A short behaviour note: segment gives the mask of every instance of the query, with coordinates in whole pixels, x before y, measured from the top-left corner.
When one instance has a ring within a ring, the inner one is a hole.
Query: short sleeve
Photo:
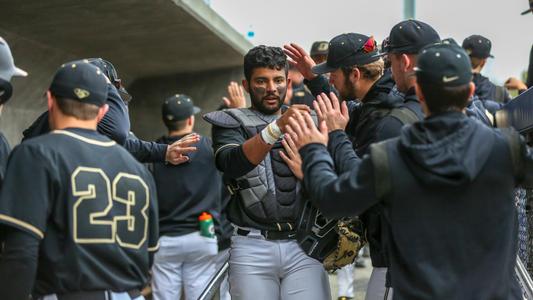
[[[4,182],[0,195],[0,223],[15,228],[22,230],[42,239],[46,230],[49,203],[53,196],[53,188],[57,182],[52,177],[53,172],[47,159],[40,152],[38,147],[22,144],[15,148],[9,158]]]

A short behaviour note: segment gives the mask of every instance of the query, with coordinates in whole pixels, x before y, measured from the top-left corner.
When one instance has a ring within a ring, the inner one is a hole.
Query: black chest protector
[[[271,226],[279,230],[292,230],[301,207],[300,194],[300,185],[293,173],[284,162],[279,153],[284,148],[278,140],[274,145],[263,161],[252,170],[245,175],[226,183],[231,193],[240,195],[241,206],[247,216],[256,222]],[[241,109],[232,109],[210,113],[203,117],[211,123],[219,126],[236,128],[229,123],[236,120],[244,130],[246,134],[246,139],[252,138],[268,125],[273,120],[272,116],[267,116],[250,109],[245,108]]]

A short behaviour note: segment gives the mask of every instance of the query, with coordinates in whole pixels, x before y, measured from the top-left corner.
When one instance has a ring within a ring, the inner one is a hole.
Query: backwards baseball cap
[[[20,76],[24,77],[28,75],[27,72],[15,66],[13,57],[9,46],[5,40],[0,36],[0,79],[4,80],[9,82],[13,76]]]
[[[391,30],[389,36],[388,43],[382,51],[390,53],[395,53],[416,54],[424,47],[428,45],[440,42],[440,36],[431,26],[423,22],[416,20],[406,20],[395,25]]]
[[[462,46],[471,57],[482,58],[486,58],[490,57],[493,58],[494,56],[490,54],[491,48],[491,41],[488,39],[480,35],[471,35],[463,40]]]
[[[317,41],[312,44],[310,52],[310,56],[323,55],[328,55],[328,53],[329,45],[327,41]]]
[[[369,37],[363,34],[351,33],[346,33],[334,37],[329,43],[329,51],[327,61],[312,68],[313,73],[320,74],[331,72],[341,67],[359,65],[365,65],[378,60],[381,56],[379,53],[376,42],[373,37]]]
[[[533,0],[529,0],[529,4],[530,8],[527,10],[521,13],[521,15],[523,15],[527,14],[531,12],[533,12]]]
[[[422,49],[418,56],[417,65],[414,69],[417,77],[417,81],[433,84],[445,87],[454,87],[467,84],[472,81],[472,75],[470,59],[464,49],[456,45],[443,43],[429,45]]]
[[[182,94],[177,94],[170,97],[165,100],[162,106],[162,111],[163,119],[169,121],[177,121],[184,120],[188,118],[192,115],[199,113],[201,109],[195,106],[192,100],[189,96]]]
[[[108,92],[108,88],[109,80],[100,69],[93,65],[87,60],[75,61],[64,64],[58,69],[51,83],[49,90],[54,96],[70,99],[84,103],[96,105],[100,107],[106,103]]]

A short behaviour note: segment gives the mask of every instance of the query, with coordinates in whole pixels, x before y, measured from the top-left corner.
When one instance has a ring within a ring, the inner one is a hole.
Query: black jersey
[[[158,230],[158,212],[155,185],[149,172],[124,149],[108,138],[92,130],[80,129],[67,129],[52,132],[27,141],[16,147],[9,158],[5,181],[0,196],[0,222],[27,232],[42,240],[40,244],[37,273],[33,294],[37,296],[55,293],[65,293],[79,291],[102,290],[125,291],[135,288],[140,288],[146,283],[149,269],[149,251],[157,250]]]
[[[2,186],[3,178],[4,178],[5,170],[7,165],[7,161],[10,150],[10,147],[8,142],[4,135],[0,132],[0,187]]]

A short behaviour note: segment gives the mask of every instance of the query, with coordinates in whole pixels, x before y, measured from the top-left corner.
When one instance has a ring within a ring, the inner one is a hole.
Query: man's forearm
[[[337,172],[337,174],[341,174],[353,169],[354,167],[360,160],[353,149],[352,143],[349,140],[345,132],[341,130],[336,130],[329,133],[328,149],[335,164],[335,169]]]
[[[246,157],[250,163],[254,165],[258,165],[262,161],[264,160],[266,156],[272,148],[273,145],[269,145],[261,138],[260,133],[251,138],[247,140],[243,145],[243,152]]]

